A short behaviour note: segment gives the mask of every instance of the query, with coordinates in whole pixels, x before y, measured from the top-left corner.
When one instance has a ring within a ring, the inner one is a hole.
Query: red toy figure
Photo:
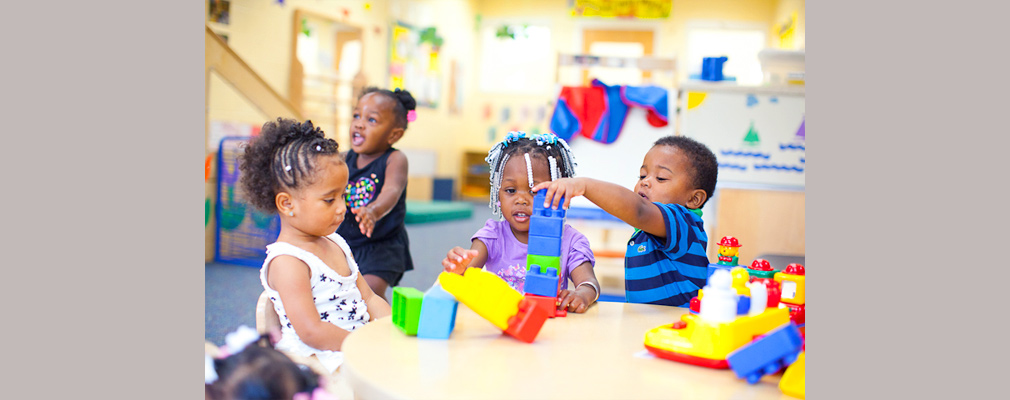
[[[732,236],[724,236],[718,244],[719,248],[718,252],[719,256],[717,265],[738,266],[738,250],[741,246],[736,238]]]
[[[755,259],[748,269],[748,271],[751,277],[751,283],[759,279],[773,279],[774,275],[777,271],[773,269],[768,261],[764,259]]]

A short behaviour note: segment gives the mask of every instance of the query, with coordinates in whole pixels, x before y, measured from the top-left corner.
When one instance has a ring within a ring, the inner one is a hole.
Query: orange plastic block
[[[549,316],[548,312],[534,302],[525,297],[518,305],[518,314],[508,319],[508,326],[504,332],[526,343],[532,343]]]
[[[528,293],[524,295],[525,299],[533,303],[537,306],[544,309],[550,319],[556,317],[557,303],[557,299],[553,297],[548,297],[531,294]]]
[[[456,299],[493,324],[503,330],[507,329],[509,318],[517,314],[519,302],[523,299],[523,295],[513,289],[496,274],[476,268],[469,268],[461,275],[448,272],[443,272],[439,275],[438,280],[444,290],[452,294]]]
[[[728,368],[726,358],[730,353],[752,341],[754,337],[768,332],[790,322],[789,310],[784,308],[767,308],[763,313],[752,316],[740,316],[731,322],[721,323],[706,322],[697,315],[688,313],[681,316],[681,320],[675,323],[654,328],[645,334],[645,345],[648,350],[659,357],[711,368]]]
[[[801,352],[794,363],[789,366],[785,371],[780,381],[779,386],[784,394],[802,399],[805,399],[805,352]]]

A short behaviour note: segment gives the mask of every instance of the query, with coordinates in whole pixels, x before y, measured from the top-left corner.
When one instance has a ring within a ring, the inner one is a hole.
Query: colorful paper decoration
[[[802,140],[805,140],[805,117],[802,121],[800,126],[795,136],[796,136]]]
[[[668,18],[672,8],[672,0],[572,0],[571,15],[575,17],[590,17],[646,19]]]
[[[747,107],[752,107],[758,104],[758,100],[756,96],[752,94],[748,94],[746,100]]]
[[[707,95],[707,92],[688,92],[688,107],[687,105],[688,110],[692,109],[699,106],[703,102]]]
[[[753,146],[757,146],[760,142],[759,136],[757,131],[754,126],[754,122],[751,121],[750,127],[746,135],[743,140],[746,144]]]

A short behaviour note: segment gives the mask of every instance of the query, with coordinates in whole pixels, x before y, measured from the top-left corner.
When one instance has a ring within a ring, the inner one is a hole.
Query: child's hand
[[[356,220],[359,224],[359,229],[365,236],[370,238],[377,219],[370,207],[364,206],[366,207],[352,208],[351,211],[355,216]]]
[[[591,300],[585,298],[580,294],[575,291],[566,289],[559,292],[558,297],[559,301],[558,309],[563,309],[567,308],[568,311],[578,313],[583,313],[588,309]]]
[[[584,195],[586,188],[585,182],[579,178],[563,178],[553,181],[543,182],[533,187],[534,192],[547,188],[544,207],[547,208],[557,209],[559,205],[558,203],[563,196],[564,202],[561,208],[568,209],[570,202],[573,197]]]
[[[447,257],[442,262],[445,271],[462,275],[472,259],[478,255],[477,250],[468,250],[457,246],[452,249],[447,253]]]

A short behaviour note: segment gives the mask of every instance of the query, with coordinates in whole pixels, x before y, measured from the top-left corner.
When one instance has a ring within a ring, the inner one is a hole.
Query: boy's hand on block
[[[356,220],[359,224],[359,229],[365,236],[370,238],[375,225],[376,218],[374,213],[369,207],[365,206],[365,207],[352,208],[351,211],[355,216]]]
[[[588,309],[590,301],[574,291],[566,289],[559,292],[558,298],[559,300],[558,309],[566,309],[570,312],[583,313]]]
[[[445,271],[462,275],[472,259],[478,255],[478,251],[465,249],[458,246],[452,249],[447,253],[447,257],[442,262]]]
[[[573,197],[585,195],[586,187],[585,181],[580,178],[562,178],[554,181],[543,182],[533,187],[532,191],[536,192],[542,189],[547,189],[543,207],[555,209],[559,208],[558,202],[563,198],[564,202],[561,206],[561,208],[568,210],[570,202]]]

